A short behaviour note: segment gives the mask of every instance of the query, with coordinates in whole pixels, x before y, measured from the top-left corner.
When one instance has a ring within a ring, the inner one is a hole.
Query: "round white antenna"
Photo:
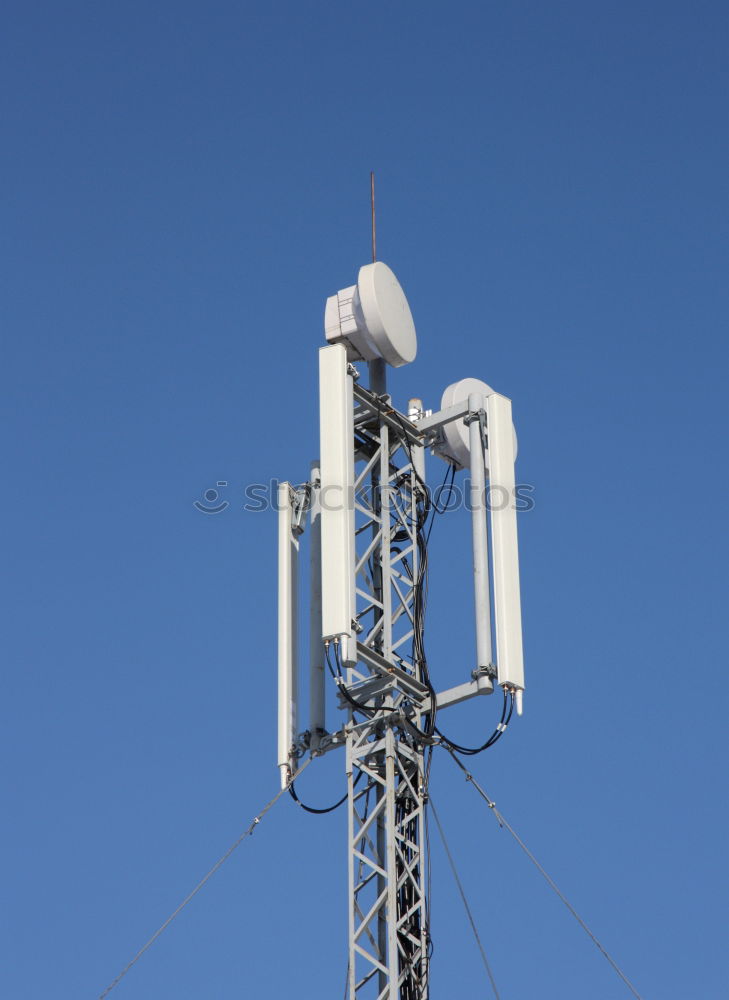
[[[443,435],[445,439],[445,450],[459,468],[467,468],[470,464],[470,446],[468,426],[461,420],[455,420],[443,425]],[[441,409],[460,404],[467,403],[470,395],[475,393],[483,397],[485,407],[485,398],[495,392],[490,386],[481,380],[473,378],[466,378],[448,386],[444,391],[441,402]],[[515,458],[517,451],[517,441],[515,429],[513,430],[514,448]],[[486,449],[485,458],[487,471],[489,467],[489,460],[488,449]]]
[[[325,314],[325,335],[329,343],[343,342],[347,349],[349,361],[383,359],[393,367],[400,367],[413,361],[417,352],[417,340],[414,322],[406,297],[395,275],[387,265],[379,261],[360,268],[356,285],[340,291],[327,299]]]

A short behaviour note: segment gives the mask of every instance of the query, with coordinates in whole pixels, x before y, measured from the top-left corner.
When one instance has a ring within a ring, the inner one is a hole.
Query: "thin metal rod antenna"
[[[370,178],[371,210],[371,233],[372,255],[372,263],[376,262],[376,225],[375,202],[375,176],[374,171],[370,171]]]
[[[369,388],[378,395],[383,396],[386,392],[386,362],[380,358],[368,362]],[[371,226],[372,262],[376,263],[376,219],[375,196],[375,173],[371,170],[370,175],[371,215]]]

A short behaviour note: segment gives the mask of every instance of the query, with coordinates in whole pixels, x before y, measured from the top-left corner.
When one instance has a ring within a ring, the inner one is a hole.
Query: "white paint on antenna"
[[[320,349],[320,472],[321,476],[320,505],[322,577],[322,637],[325,641],[337,638],[352,639],[355,611],[354,465],[353,394],[353,377],[348,372],[347,352],[343,344]],[[355,643],[345,642],[342,648],[349,649]]]
[[[511,401],[498,393],[493,393],[486,398],[487,414],[487,429],[490,459],[489,480],[489,501],[491,516],[492,555],[498,679],[500,685],[513,689],[524,689],[524,675],[515,490],[514,452]],[[517,709],[522,706],[519,699]]]

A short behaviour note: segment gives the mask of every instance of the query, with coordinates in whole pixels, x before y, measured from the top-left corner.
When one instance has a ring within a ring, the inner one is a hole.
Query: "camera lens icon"
[[[194,501],[193,506],[198,510],[207,514],[217,514],[224,510],[229,506],[229,502],[225,500],[219,502],[220,496],[218,489],[213,488],[209,488],[203,492],[203,502],[199,501]],[[228,486],[228,481],[218,481],[215,486],[219,488]]]

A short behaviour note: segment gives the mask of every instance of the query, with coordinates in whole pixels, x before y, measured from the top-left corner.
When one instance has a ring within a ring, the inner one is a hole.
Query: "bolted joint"
[[[485,427],[486,414],[484,410],[481,409],[477,411],[470,412],[464,416],[463,423],[467,426],[476,421],[479,421]]]

